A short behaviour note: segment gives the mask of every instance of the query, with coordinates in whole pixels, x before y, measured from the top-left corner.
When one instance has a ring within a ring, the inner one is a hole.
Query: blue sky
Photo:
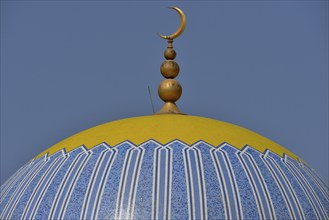
[[[254,131],[280,144],[305,160],[328,181],[328,1],[194,1],[190,2],[158,1],[1,1],[1,184],[20,167],[39,153],[59,141],[80,131],[106,122],[128,117],[152,114],[147,87],[151,88],[156,110],[162,106],[162,102],[157,96],[157,87],[162,79],[159,68],[164,59],[162,55],[167,43],[155,33],[169,34],[176,30],[179,22],[179,16],[166,6],[179,6],[187,15],[187,25],[184,34],[173,43],[181,70],[178,78],[183,87],[183,94],[177,105],[187,114],[204,116],[236,124]]]

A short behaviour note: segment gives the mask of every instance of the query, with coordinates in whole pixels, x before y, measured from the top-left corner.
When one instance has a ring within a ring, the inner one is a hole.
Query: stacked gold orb
[[[164,57],[167,59],[162,64],[160,68],[161,73],[166,79],[161,82],[158,88],[158,92],[159,96],[165,103],[165,108],[161,109],[163,110],[158,113],[181,113],[175,104],[175,103],[180,97],[182,93],[182,88],[180,84],[177,80],[173,79],[179,74],[179,70],[180,70],[179,66],[174,60],[176,56],[176,53],[172,45],[173,40],[168,40],[168,46],[167,48],[164,52]]]

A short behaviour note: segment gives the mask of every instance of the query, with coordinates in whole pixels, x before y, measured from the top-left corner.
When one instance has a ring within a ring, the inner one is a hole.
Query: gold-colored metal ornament
[[[161,99],[165,102],[176,102],[180,97],[182,93],[182,88],[178,81],[174,79],[164,79],[160,84],[158,89],[158,93]]]
[[[167,48],[164,52],[164,57],[167,59],[162,64],[160,68],[160,72],[166,79],[161,82],[158,88],[158,93],[160,97],[165,103],[158,113],[159,114],[182,114],[178,108],[175,103],[180,97],[182,93],[182,88],[179,82],[174,79],[179,73],[180,68],[178,64],[174,60],[176,56],[176,52],[173,48],[173,39],[174,39],[181,35],[185,28],[186,24],[186,19],[185,15],[182,10],[176,7],[168,7],[175,10],[179,13],[181,22],[179,27],[175,33],[171,35],[167,36],[159,34],[160,37],[167,40],[168,44]]]
[[[173,39],[172,40],[176,38],[181,35],[185,28],[186,24],[186,17],[182,10],[177,7],[167,7],[172,9],[176,11],[177,11],[180,17],[180,25],[176,31],[176,32],[171,35],[167,36],[160,34],[159,35],[161,38],[169,40],[169,39]]]

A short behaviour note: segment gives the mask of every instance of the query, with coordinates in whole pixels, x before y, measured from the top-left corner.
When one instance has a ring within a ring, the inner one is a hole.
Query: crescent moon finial
[[[180,17],[180,25],[176,31],[176,32],[168,36],[160,34],[158,35],[162,38],[168,40],[172,40],[180,36],[184,30],[186,25],[186,17],[183,11],[177,7],[167,7],[172,9],[176,11],[177,11]]]
[[[158,95],[165,103],[157,114],[184,114],[179,109],[175,103],[182,95],[182,88],[179,82],[175,79],[178,75],[180,70],[179,66],[174,60],[176,56],[176,52],[173,47],[173,39],[174,39],[181,35],[185,28],[186,24],[186,18],[182,10],[176,7],[168,7],[173,9],[179,13],[181,22],[179,27],[176,32],[168,36],[163,35],[159,34],[160,37],[167,40],[168,42],[167,48],[164,52],[164,57],[167,59],[161,64],[160,71],[161,73],[166,79],[161,82],[158,88]]]

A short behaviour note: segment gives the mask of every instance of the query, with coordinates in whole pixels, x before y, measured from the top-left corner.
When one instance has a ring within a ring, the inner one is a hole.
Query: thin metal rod
[[[152,96],[151,95],[150,86],[148,86],[148,90],[150,98],[150,100],[152,107],[153,115],[155,112],[153,102]]]

